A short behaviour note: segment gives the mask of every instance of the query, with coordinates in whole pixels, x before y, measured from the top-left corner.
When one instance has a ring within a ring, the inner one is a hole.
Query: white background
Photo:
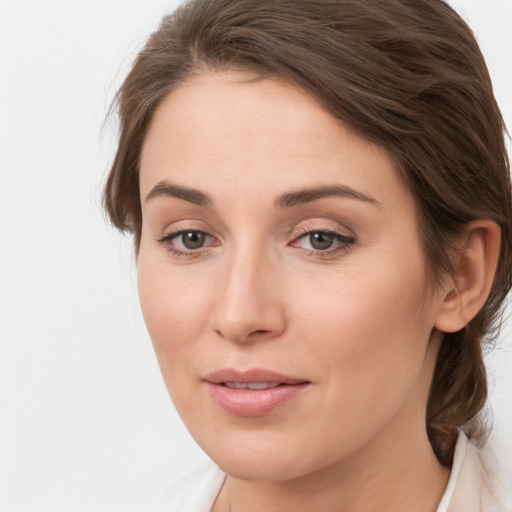
[[[138,308],[133,256],[129,239],[116,234],[106,223],[100,209],[101,186],[114,150],[113,123],[102,126],[109,104],[135,54],[163,14],[175,8],[176,0],[0,0],[0,512],[112,512],[128,510],[170,481],[206,459],[187,434],[167,397]],[[452,2],[474,27],[493,77],[496,94],[508,124],[512,127],[512,0],[460,0]],[[511,448],[503,433],[512,432],[512,341],[504,333],[500,347],[490,359],[495,435]]]

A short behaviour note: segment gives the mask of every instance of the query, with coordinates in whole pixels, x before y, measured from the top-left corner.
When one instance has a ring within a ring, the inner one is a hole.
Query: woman
[[[369,0],[194,0],[164,19],[136,60],[118,95],[121,132],[118,150],[105,190],[105,206],[115,226],[134,233],[142,309],[169,393],[191,434],[217,465],[194,474],[157,499],[150,510],[211,511],[431,511],[512,510],[506,487],[477,447],[485,435],[479,414],[487,397],[482,345],[499,323],[501,306],[511,285],[511,189],[502,122],[483,58],[467,25],[443,1]]]

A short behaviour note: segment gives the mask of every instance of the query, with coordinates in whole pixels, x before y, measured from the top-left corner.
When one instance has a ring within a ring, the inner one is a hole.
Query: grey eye
[[[199,231],[187,231],[181,233],[178,238],[181,238],[181,242],[184,248],[191,250],[199,249],[203,247],[206,241],[206,234]]]
[[[335,234],[326,232],[314,232],[309,234],[309,241],[312,248],[316,250],[326,250],[332,247],[334,242]]]

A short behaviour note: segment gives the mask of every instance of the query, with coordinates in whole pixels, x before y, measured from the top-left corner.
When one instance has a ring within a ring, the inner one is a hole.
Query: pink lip
[[[229,414],[245,417],[257,417],[267,414],[297,395],[303,391],[310,383],[306,380],[292,377],[262,369],[253,369],[246,371],[240,371],[232,369],[224,369],[209,374],[204,380],[208,387],[208,390],[213,401]],[[280,384],[276,387],[261,389],[234,389],[226,387],[225,383],[235,383],[239,385],[250,383],[263,383]]]

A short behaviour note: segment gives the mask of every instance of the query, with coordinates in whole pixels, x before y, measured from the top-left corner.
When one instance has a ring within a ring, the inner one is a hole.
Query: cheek
[[[191,355],[194,345],[193,341],[198,339],[208,324],[211,309],[207,287],[198,285],[196,280],[191,281],[183,277],[182,273],[174,271],[164,262],[145,254],[141,247],[138,263],[138,289],[142,312],[166,384],[170,387],[170,379],[177,378],[180,370],[190,368],[187,362]]]
[[[374,270],[368,269],[362,276],[350,271],[353,278],[337,279],[337,286],[316,288],[312,284],[298,306],[302,313],[295,316],[302,319],[297,336],[308,349],[301,354],[304,363],[321,371],[315,375],[321,384],[324,407],[318,417],[318,438],[329,438],[334,424],[341,434],[336,442],[344,450],[365,443],[371,435],[393,418],[412,395],[418,398],[413,403],[421,403],[421,378],[430,329],[422,314],[424,297],[422,269],[412,265],[408,270],[415,273],[413,279],[399,268],[388,267],[386,272],[383,267]]]
[[[400,269],[400,265],[388,265],[381,259],[382,264],[377,267],[370,265],[364,266],[364,272],[358,269],[347,267],[338,275],[333,275],[323,281],[314,278],[303,284],[302,293],[295,293],[297,313],[296,317],[302,317],[306,325],[310,324],[312,329],[319,328],[327,335],[329,331],[333,334],[361,340],[364,333],[375,331],[383,336],[394,331],[402,331],[401,339],[407,337],[403,329],[421,330],[422,309],[425,298],[423,272],[419,265],[409,265]]]
[[[401,258],[379,258],[379,266],[366,265],[364,273],[348,267],[345,273],[321,284],[310,282],[308,290],[296,304],[297,309],[296,318],[302,318],[299,337],[310,342],[307,358],[315,360],[320,357],[329,368],[329,374],[333,380],[340,380],[359,390],[364,390],[371,385],[375,387],[402,380],[410,380],[420,369],[428,343],[431,328],[428,312],[424,310],[425,293],[424,286],[424,274],[420,259],[411,258],[409,263],[401,264]]]

